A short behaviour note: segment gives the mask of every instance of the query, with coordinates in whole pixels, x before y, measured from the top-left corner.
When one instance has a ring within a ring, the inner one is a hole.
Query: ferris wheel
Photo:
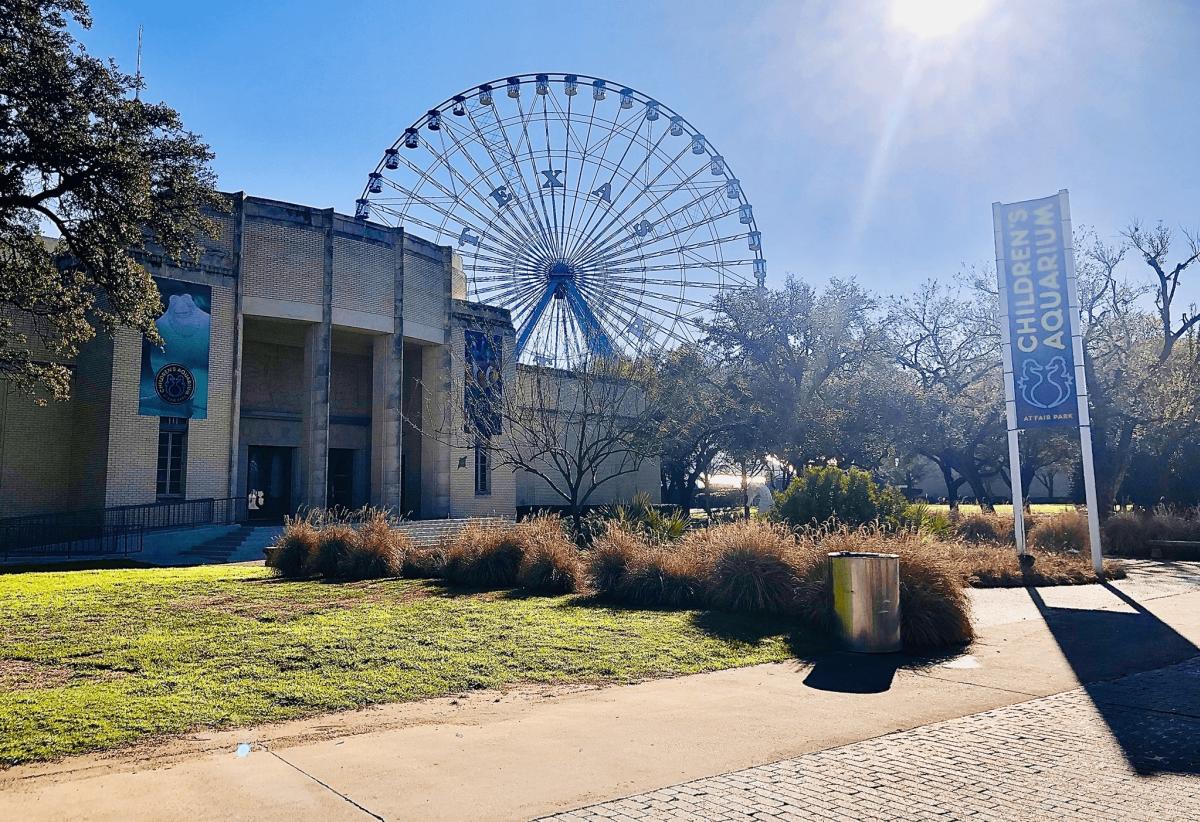
[[[517,333],[516,354],[521,362],[569,369],[590,357],[634,356],[699,338],[701,320],[718,292],[763,284],[767,272],[752,207],[725,159],[693,125],[666,105],[632,88],[585,75],[541,73],[515,76],[485,83],[451,97],[419,118],[384,154],[356,205],[356,217],[417,229],[433,242],[452,246],[461,257],[470,299],[509,309]]]

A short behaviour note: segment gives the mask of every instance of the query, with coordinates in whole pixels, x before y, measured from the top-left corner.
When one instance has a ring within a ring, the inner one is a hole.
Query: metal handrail
[[[162,501],[151,503],[0,519],[0,556],[53,556],[86,554],[133,553],[141,550],[144,532],[153,530],[211,524],[231,524],[245,519],[245,500],[238,498],[204,498],[200,499]]]

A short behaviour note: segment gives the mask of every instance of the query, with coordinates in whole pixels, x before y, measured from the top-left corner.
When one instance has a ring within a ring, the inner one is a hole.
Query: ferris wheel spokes
[[[684,117],[634,89],[579,75],[537,74],[505,78],[453,96],[413,124],[384,154],[355,210],[360,219],[374,213],[389,222],[431,232],[433,241],[453,246],[461,258],[470,297],[509,309],[516,330],[519,361],[568,368],[590,357],[637,356],[656,346],[673,346],[702,334],[696,321],[710,306],[712,297],[732,288],[745,288],[764,275],[760,236],[739,184],[725,160]],[[591,88],[591,100],[574,99]]]

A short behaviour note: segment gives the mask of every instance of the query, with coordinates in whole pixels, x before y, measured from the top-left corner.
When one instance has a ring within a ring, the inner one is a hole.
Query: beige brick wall
[[[420,327],[442,329],[446,321],[446,283],[447,277],[444,262],[432,256],[438,249],[426,246],[406,237],[406,248],[404,258],[404,323]]]
[[[210,340],[208,418],[189,421],[185,492],[187,498],[223,498],[229,496],[229,482],[233,388],[235,313],[235,290],[231,280],[228,286],[212,286],[212,319]]]
[[[157,446],[159,423],[158,417],[138,416],[139,386],[142,340],[139,334],[129,329],[119,329],[114,337],[111,411],[106,495],[105,506],[112,506],[153,502],[156,495]]]
[[[463,439],[463,401],[465,365],[465,336],[462,326],[454,326],[450,333],[450,395],[449,402],[451,431],[457,434],[451,438],[452,445],[449,449],[450,489],[450,515],[457,516],[514,515],[516,502],[516,478],[511,468],[497,467],[491,471],[491,494],[486,496],[475,495],[474,458],[474,447],[457,447]],[[505,337],[502,359],[504,365],[506,388],[513,385],[513,355],[514,337],[509,333]],[[506,439],[501,435],[494,444],[497,448],[504,448]],[[500,332],[488,330],[489,335]],[[458,467],[463,460],[464,467]]]
[[[331,357],[330,392],[330,414],[338,415],[370,416],[372,412],[372,382],[373,378],[371,357],[347,352],[333,351]]]
[[[72,457],[70,485],[76,505],[70,506],[85,509],[103,508],[105,504],[109,433],[113,346],[111,339],[103,338],[94,341],[82,350],[73,376],[72,391],[73,421],[72,436]]]
[[[393,303],[395,254],[389,246],[335,235],[334,249],[333,307],[365,312],[387,317],[393,316],[394,307]]]
[[[18,350],[27,349],[35,361],[71,364],[72,358],[62,356],[55,350],[45,345],[37,332],[38,323],[44,324],[46,320],[39,320],[25,312],[16,310],[7,306],[1,306],[0,311],[0,320],[6,320],[12,323],[9,333],[23,335],[26,341],[23,345],[15,344],[11,347]],[[49,327],[43,330],[50,331]]]
[[[138,415],[138,397],[142,344],[140,334],[122,328],[114,338],[111,410],[107,463],[107,485],[104,505],[109,506],[149,503],[156,500],[157,456],[159,417]],[[233,368],[234,286],[212,284],[212,323],[210,336],[208,418],[189,420],[185,493],[187,498],[227,497],[229,484],[230,436]]]
[[[6,380],[0,379],[0,517],[20,516],[73,507],[66,490],[69,485],[71,470],[71,432],[73,408],[70,402],[48,401],[45,406],[37,406],[34,399],[20,392]]]
[[[322,301],[324,234],[320,229],[247,217],[244,230],[242,272],[245,295],[320,305]]]
[[[271,344],[260,340],[245,339],[243,344],[241,405],[246,409],[280,411],[298,414],[302,412],[304,400],[303,385],[303,349],[296,346]]]

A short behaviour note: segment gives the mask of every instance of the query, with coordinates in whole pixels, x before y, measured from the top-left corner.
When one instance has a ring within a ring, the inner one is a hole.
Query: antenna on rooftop
[[[142,78],[141,69],[143,34],[143,26],[139,24],[137,42],[136,75],[137,86],[135,88],[135,100],[140,100],[140,89]]]

